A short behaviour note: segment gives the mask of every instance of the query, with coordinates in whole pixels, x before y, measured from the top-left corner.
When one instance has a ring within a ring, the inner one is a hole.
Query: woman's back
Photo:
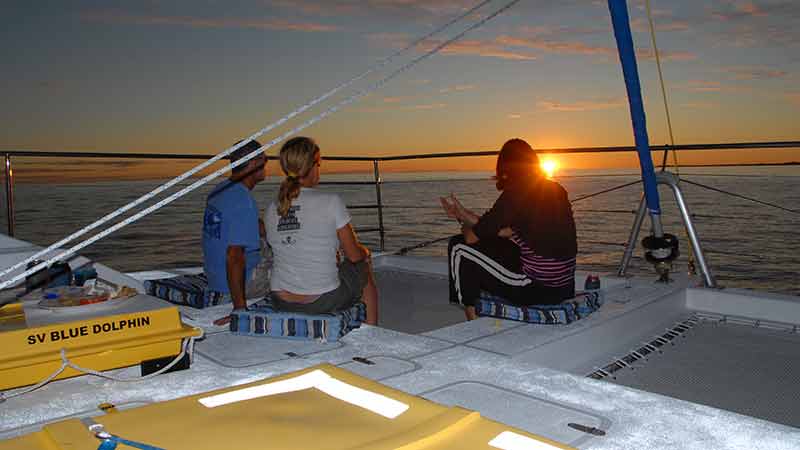
[[[275,291],[285,291],[297,294],[318,295],[335,289],[340,285],[337,273],[336,254],[339,244],[337,230],[350,222],[350,216],[338,194],[324,192],[311,188],[302,187],[298,197],[292,200],[288,214],[284,217],[278,216],[277,205],[274,201],[266,208],[264,221],[266,226],[267,239],[273,250],[274,258],[271,280],[271,289]]]

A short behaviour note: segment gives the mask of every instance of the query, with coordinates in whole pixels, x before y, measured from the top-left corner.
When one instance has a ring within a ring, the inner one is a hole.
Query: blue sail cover
[[[628,96],[636,146],[639,158],[647,206],[651,215],[660,215],[661,211],[654,168],[649,146],[646,123],[635,52],[632,39],[626,0],[608,0],[611,17]]]

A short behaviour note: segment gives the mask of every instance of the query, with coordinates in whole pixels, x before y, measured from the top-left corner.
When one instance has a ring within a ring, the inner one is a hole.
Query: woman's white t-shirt
[[[339,285],[336,253],[339,246],[337,230],[350,223],[351,217],[340,197],[334,193],[323,192],[312,188],[301,188],[299,196],[293,200],[288,215],[283,218],[278,216],[276,201],[271,202],[265,212],[264,218],[268,243],[272,247],[274,258],[271,279],[271,290],[276,291],[284,290],[292,293],[308,295],[318,295],[336,289]]]

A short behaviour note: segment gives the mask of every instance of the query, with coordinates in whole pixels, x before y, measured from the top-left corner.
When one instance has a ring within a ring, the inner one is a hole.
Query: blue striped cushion
[[[196,308],[202,308],[231,302],[230,296],[213,291],[208,290],[208,282],[206,277],[203,273],[195,275],[184,275],[168,278],[144,281],[144,286],[147,294],[160,298],[172,303],[180,305],[184,305]]]
[[[275,337],[299,340],[318,340],[334,342],[353,329],[359,328],[366,317],[366,306],[360,302],[349,309],[330,314],[310,315],[292,312],[280,312],[273,309],[268,298],[249,307],[247,311],[234,311],[231,317],[230,329],[232,333],[241,335]]]
[[[538,324],[567,324],[583,318],[595,311],[603,304],[603,290],[590,290],[579,294],[575,298],[567,300],[559,304],[518,306],[510,304],[508,300],[484,291],[481,292],[476,308],[476,313],[481,316],[488,316]]]

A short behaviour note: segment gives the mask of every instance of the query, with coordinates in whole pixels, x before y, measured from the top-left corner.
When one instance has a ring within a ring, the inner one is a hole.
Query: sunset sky
[[[397,0],[99,1],[4,1],[0,7],[2,124],[0,149],[216,153],[356,74],[479,1],[475,0]],[[522,137],[537,147],[632,145],[633,139],[624,88],[605,1],[525,1],[393,81],[379,91],[303,132],[316,138],[327,155],[377,155],[497,149],[508,137]],[[800,1],[651,0],[677,143],[800,140]],[[644,1],[629,1],[652,144],[668,144],[661,94],[647,29]],[[681,153],[682,163],[708,163],[800,160],[800,150]],[[559,157],[562,167],[577,168],[631,165],[632,156],[615,155]],[[410,169],[443,168],[429,162],[395,166]],[[497,0],[480,11],[484,16],[507,2]],[[384,71],[356,87],[363,88],[390,72]],[[485,168],[486,159],[462,167]],[[423,52],[420,48],[392,68]],[[462,25],[442,37],[452,36]]]

